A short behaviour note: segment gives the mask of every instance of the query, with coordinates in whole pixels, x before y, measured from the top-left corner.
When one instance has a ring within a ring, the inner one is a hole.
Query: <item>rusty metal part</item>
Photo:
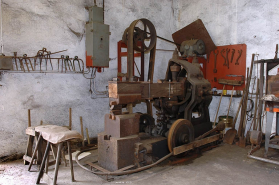
[[[262,140],[262,132],[261,131],[253,130],[252,132],[251,130],[250,136],[250,140],[251,144],[258,145],[260,145]]]
[[[217,73],[217,67],[216,69],[217,60],[217,56],[219,52],[219,50],[217,50],[216,54],[215,51],[213,51],[214,55],[214,67],[213,72],[216,73]]]
[[[236,60],[235,65],[239,65],[239,60],[242,54],[242,49],[240,50],[238,50],[239,55]]]
[[[226,64],[227,61],[226,58],[223,54],[224,51],[225,53],[225,49],[222,49],[220,53],[221,53],[222,57],[224,58],[224,62],[223,66],[227,66],[227,62]]]
[[[229,61],[228,54],[230,51],[231,50],[227,48],[226,51],[226,58],[227,62],[226,63],[229,70]]]
[[[216,49],[216,47],[210,36],[203,23],[201,19],[198,19],[185,27],[172,34],[172,37],[175,43],[177,43],[177,47],[180,48],[179,44],[186,40],[197,39],[201,39],[205,43],[206,49],[205,47],[208,57],[211,52],[212,51]]]
[[[175,64],[176,65],[170,66],[170,70],[172,73],[172,80],[173,82],[177,82],[177,77],[178,73],[181,69],[181,66],[179,66]]]
[[[212,133],[216,132],[217,131],[223,131],[225,128],[225,122],[223,121],[219,121],[221,122],[218,122],[217,126],[209,131],[205,133],[194,140],[199,140],[207,136]]]
[[[235,49],[232,49],[231,60],[231,64],[233,62],[234,52],[235,54]]]
[[[173,154],[176,155],[180,154],[193,149],[204,145],[207,144],[217,141],[221,139],[223,134],[217,134],[209,137],[207,137],[203,139],[194,141],[188,144],[186,144],[173,148]]]
[[[187,143],[192,143],[190,142],[194,141],[194,130],[193,126],[190,121],[183,119],[177,119],[172,125],[169,131],[168,136],[168,147],[170,152],[172,152],[174,148]]]
[[[14,57],[15,61],[14,59],[15,63],[16,69],[18,71],[17,58],[17,52],[14,52]]]

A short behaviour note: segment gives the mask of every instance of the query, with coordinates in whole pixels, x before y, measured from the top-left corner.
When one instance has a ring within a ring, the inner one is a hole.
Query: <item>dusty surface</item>
[[[74,166],[74,170],[76,182],[72,183],[70,181],[70,169],[61,165],[58,176],[58,185],[67,184],[138,184],[150,185],[159,184],[167,184],[171,185],[188,184],[195,185],[206,184],[210,185],[221,184],[229,185],[238,184],[256,185],[269,184],[278,184],[279,178],[279,170],[277,166],[246,158],[249,148],[244,149],[234,145],[221,144],[221,146],[203,153],[198,157],[179,164],[174,165],[167,161],[160,165],[150,169],[135,174],[118,177],[116,177],[113,181],[109,182],[102,178],[85,171],[75,164]],[[37,172],[27,172],[27,166],[24,166],[22,160],[6,163],[0,165],[0,185],[26,184],[35,184],[37,176]],[[256,152],[257,156],[262,154],[263,150]],[[37,167],[33,167],[32,170],[35,171]],[[52,168],[49,173],[52,174],[53,170]]]

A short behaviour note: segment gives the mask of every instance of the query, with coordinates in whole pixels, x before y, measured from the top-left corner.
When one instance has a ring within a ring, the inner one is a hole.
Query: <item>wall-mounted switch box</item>
[[[109,67],[109,36],[110,34],[109,29],[109,25],[104,24],[103,10],[104,9],[96,6],[94,6],[89,8],[89,22],[87,22],[86,27],[86,67],[101,67],[99,68]]]

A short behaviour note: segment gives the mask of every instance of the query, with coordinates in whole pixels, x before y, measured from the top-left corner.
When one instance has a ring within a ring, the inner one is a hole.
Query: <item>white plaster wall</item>
[[[46,123],[62,125],[68,125],[68,110],[71,106],[73,117],[73,129],[80,131],[79,116],[83,117],[84,128],[88,127],[91,138],[92,137],[103,131],[103,126],[104,114],[109,113],[108,98],[103,98],[91,99],[89,91],[89,81],[79,74],[24,74],[8,73],[3,75],[0,90],[1,95],[0,98],[0,157],[12,154],[16,152],[23,153],[25,150],[27,138],[25,134],[25,130],[27,126],[27,110],[31,108],[31,117],[32,125],[39,125],[41,119]],[[13,55],[14,50],[21,56],[26,53],[29,56],[35,56],[38,50],[44,47],[53,52],[68,49],[68,51],[55,56],[66,55],[73,57],[76,55],[85,60],[85,24],[88,18],[88,13],[85,9],[85,6],[93,6],[93,0],[2,0],[3,18],[3,30],[4,52],[7,55]],[[142,0],[105,0],[105,24],[109,24],[111,33],[110,40],[110,68],[104,70],[104,73],[97,73],[97,86],[99,90],[104,90],[108,83],[107,82],[117,75],[117,43],[122,37],[124,31],[134,19],[146,18],[152,21],[157,30],[157,34],[166,38],[171,39],[171,35],[176,29],[175,13],[172,7],[176,7],[176,3],[169,0],[156,1]],[[158,51],[156,55],[156,67],[154,80],[164,77],[167,63],[172,54],[171,52],[165,52]],[[170,49],[174,49],[173,45],[158,40],[157,48]],[[135,111],[145,111],[145,105],[140,105],[135,108]],[[97,0],[97,5],[102,7],[102,1]],[[146,62],[146,75],[147,73],[147,60]]]
[[[250,67],[252,53],[258,53],[259,55],[258,59],[262,59],[273,58],[275,54],[275,47],[279,42],[279,2],[276,0],[197,0],[193,1],[187,0],[180,0],[178,4],[178,10],[177,27],[180,29],[194,21],[198,18],[202,20],[210,35],[215,44],[219,46],[223,45],[238,44],[246,43],[247,47],[246,67]],[[210,112],[211,120],[214,121],[215,115],[220,97],[214,97],[210,107]],[[223,98],[220,110],[218,115],[226,115],[228,109],[229,97]],[[234,116],[236,113],[240,99],[233,99],[230,115]],[[253,75],[257,77],[257,66],[254,66]],[[276,74],[277,69],[270,72],[270,74]]]
[[[278,39],[278,4],[276,0],[265,1],[261,0],[198,0],[194,1],[186,0],[163,0],[159,1],[151,0],[105,0],[105,23],[110,25],[110,68],[101,73],[97,73],[97,86],[99,90],[104,90],[108,80],[117,75],[117,43],[121,38],[124,30],[134,19],[147,18],[155,25],[158,35],[171,40],[171,34],[199,18],[203,21],[208,31],[216,45],[247,43],[247,66],[250,66],[251,54],[256,52],[260,54],[258,59],[274,57],[275,45]],[[103,130],[103,124],[104,114],[109,112],[108,102],[107,98],[90,99],[89,82],[82,75],[60,74],[14,74],[4,74],[1,82],[0,111],[1,122],[0,133],[0,157],[17,152],[24,152],[26,145],[27,109],[31,109],[32,125],[38,125],[41,120],[53,124],[68,125],[68,108],[72,106],[73,114],[73,129],[80,130],[79,123],[79,116],[83,117],[84,126],[89,129],[90,136],[95,136]],[[3,14],[3,28],[4,54],[11,55],[16,50],[19,55],[26,54],[33,57],[40,48],[45,47],[52,52],[67,49],[63,54],[73,56],[77,55],[81,58],[85,59],[85,44],[84,25],[88,18],[88,14],[84,7],[93,5],[93,0],[2,0]],[[171,52],[157,51],[154,79],[164,78],[167,62],[173,56]],[[214,98],[210,108],[211,121],[214,118],[219,98]],[[156,48],[167,49],[173,49],[174,45],[158,40]],[[225,115],[229,99],[224,97],[219,115]],[[235,115],[239,99],[235,99],[232,104],[230,115]],[[145,105],[139,105],[134,111],[145,111]],[[102,0],[97,0],[98,6],[102,6]],[[148,60],[148,54],[144,57]]]

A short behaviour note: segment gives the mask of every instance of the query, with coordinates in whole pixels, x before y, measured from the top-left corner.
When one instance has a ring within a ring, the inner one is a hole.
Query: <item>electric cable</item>
[[[99,147],[96,147],[88,149],[78,152],[76,155],[75,158],[76,163],[83,169],[89,172],[93,173],[97,175],[112,175],[117,176],[130,174],[142,171],[150,168],[160,163],[173,155],[173,153],[172,152],[165,156],[160,159],[154,163],[149,165],[144,166],[136,169],[130,170],[119,172],[106,172],[108,173],[102,172],[96,172],[92,171],[84,166],[79,162],[78,158],[81,153],[86,152],[88,151],[97,149]]]

